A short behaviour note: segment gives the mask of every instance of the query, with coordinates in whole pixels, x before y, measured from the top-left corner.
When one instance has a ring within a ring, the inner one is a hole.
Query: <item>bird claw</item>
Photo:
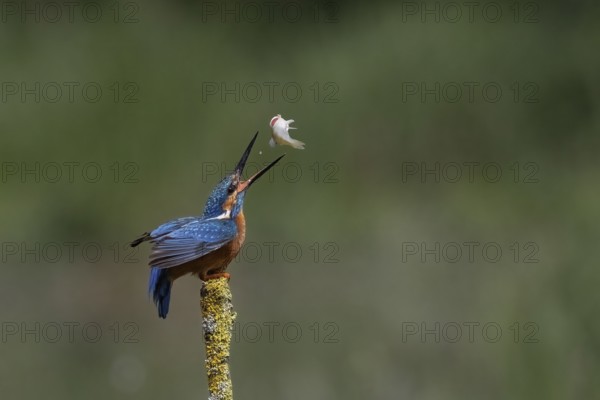
[[[229,282],[230,278],[231,278],[229,273],[225,272],[220,272],[222,273],[209,274],[205,275],[204,279],[201,279],[205,282],[214,279],[222,278],[226,278]]]

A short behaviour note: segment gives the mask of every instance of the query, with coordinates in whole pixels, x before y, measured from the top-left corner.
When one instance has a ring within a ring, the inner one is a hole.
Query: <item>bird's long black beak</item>
[[[234,171],[238,176],[241,176],[248,158],[255,142],[258,135],[258,131],[256,133],[250,142],[243,154]]]
[[[243,191],[247,189],[264,174],[271,168],[282,158],[286,155],[284,154],[256,173],[245,181],[239,183],[238,189],[238,193]],[[258,133],[258,131],[252,139],[242,156],[235,169],[234,173],[241,177],[243,171],[248,158],[254,144],[256,140]]]

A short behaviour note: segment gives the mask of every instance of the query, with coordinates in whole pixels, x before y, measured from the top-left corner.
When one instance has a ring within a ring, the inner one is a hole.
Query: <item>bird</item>
[[[172,284],[178,278],[188,274],[196,275],[203,281],[224,277],[229,279],[230,275],[225,270],[241,249],[245,239],[246,225],[243,207],[246,193],[249,187],[278,162],[285,154],[278,158],[246,180],[241,177],[247,160],[258,135],[256,132],[234,170],[220,181],[212,191],[205,204],[202,215],[179,218],[167,222],[150,231],[144,233],[129,244],[134,248],[144,242],[150,242],[152,247],[149,259],[150,275],[148,290],[157,308],[159,318],[166,319],[169,309]]]
[[[289,125],[295,121],[293,119],[285,120],[280,113],[270,119],[270,125],[272,129],[272,136],[269,142],[270,147],[275,147],[276,144],[283,145],[288,145],[294,148],[299,149],[304,149],[305,143],[290,137],[289,132],[290,129],[298,129]]]

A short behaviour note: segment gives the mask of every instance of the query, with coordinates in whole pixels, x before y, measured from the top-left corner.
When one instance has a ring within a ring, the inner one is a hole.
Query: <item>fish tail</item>
[[[290,139],[290,141],[289,142],[292,147],[298,149],[304,149],[305,143],[295,139]]]

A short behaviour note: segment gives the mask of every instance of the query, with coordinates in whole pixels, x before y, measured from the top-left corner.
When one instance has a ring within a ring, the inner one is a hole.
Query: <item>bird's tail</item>
[[[165,270],[154,267],[152,266],[149,283],[149,292],[152,296],[153,300],[157,307],[159,317],[165,319],[168,313],[169,309],[170,298],[172,282],[168,277]]]
[[[304,149],[305,143],[295,139],[291,138],[290,137],[289,143],[293,148],[300,149]]]
[[[274,139],[272,137],[269,141],[270,148],[271,147],[275,147],[276,145],[276,143]]]

